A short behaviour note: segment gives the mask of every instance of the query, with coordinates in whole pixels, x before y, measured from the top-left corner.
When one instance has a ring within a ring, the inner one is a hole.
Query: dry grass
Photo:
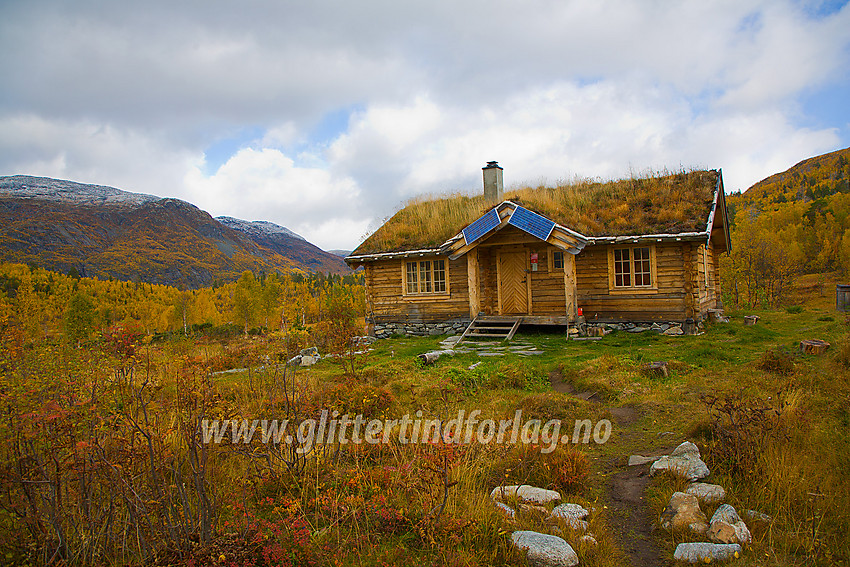
[[[657,233],[674,233],[705,230],[717,180],[718,171],[682,171],[674,173],[664,171],[617,181],[577,180],[552,187],[538,186],[506,191],[504,197],[587,236],[629,235]],[[457,194],[446,197],[430,199],[417,198],[411,201],[362,243],[354,254],[383,252],[437,247],[484,213],[489,208],[482,195],[472,196]]]

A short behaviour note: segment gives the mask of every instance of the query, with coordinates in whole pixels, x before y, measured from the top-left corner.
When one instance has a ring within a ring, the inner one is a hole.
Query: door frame
[[[496,260],[497,292],[497,307],[499,315],[509,315],[513,316],[528,315],[532,314],[531,272],[530,267],[530,250],[525,246],[510,246],[508,247],[499,247],[497,250]],[[501,265],[503,252],[507,254],[523,253],[525,257],[526,308],[526,313],[515,313],[505,314],[503,309],[502,290],[502,282]]]

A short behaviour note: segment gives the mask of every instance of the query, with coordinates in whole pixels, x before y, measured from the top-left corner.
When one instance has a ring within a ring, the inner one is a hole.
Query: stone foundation
[[[471,322],[470,318],[456,318],[447,321],[427,323],[410,321],[400,322],[384,322],[371,325],[371,334],[379,339],[388,338],[394,335],[401,336],[431,336],[446,335],[450,336],[463,333]],[[698,334],[702,329],[702,322],[692,321],[646,322],[588,322],[579,326],[583,334],[592,335],[591,329],[602,329],[601,335],[614,331],[633,333],[650,332],[673,336]]]
[[[388,338],[394,335],[413,336],[429,336],[448,335],[450,336],[463,333],[471,322],[470,318],[457,318],[441,322],[429,323],[406,321],[408,322],[395,322],[377,323],[373,325],[373,333],[376,338]]]
[[[649,331],[666,335],[691,335],[699,333],[702,329],[702,322],[698,321],[688,320],[689,321],[649,322],[587,322],[584,330],[588,334],[594,334],[589,330],[595,328],[602,329],[605,334],[614,331],[618,331],[632,333],[639,333]]]

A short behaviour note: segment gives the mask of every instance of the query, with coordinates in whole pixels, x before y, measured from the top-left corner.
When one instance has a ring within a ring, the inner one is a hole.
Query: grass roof
[[[668,172],[609,182],[582,180],[556,186],[525,187],[505,192],[503,198],[517,203],[583,235],[592,237],[649,234],[672,234],[705,230],[719,173],[715,170],[695,170],[676,173]],[[432,248],[437,247],[455,235],[494,205],[485,202],[483,195],[471,196],[458,194],[434,199],[415,198],[383,224],[354,251],[353,255]]]

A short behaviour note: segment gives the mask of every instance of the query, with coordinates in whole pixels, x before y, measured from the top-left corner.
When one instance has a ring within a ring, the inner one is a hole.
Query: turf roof
[[[654,234],[674,234],[705,231],[719,175],[717,170],[696,170],[661,174],[608,182],[586,180],[554,187],[529,187],[504,192],[503,197],[584,235],[590,237]],[[351,255],[434,248],[441,245],[487,211],[493,205],[485,203],[483,196],[453,195],[429,200],[415,199],[389,219],[359,246]]]

